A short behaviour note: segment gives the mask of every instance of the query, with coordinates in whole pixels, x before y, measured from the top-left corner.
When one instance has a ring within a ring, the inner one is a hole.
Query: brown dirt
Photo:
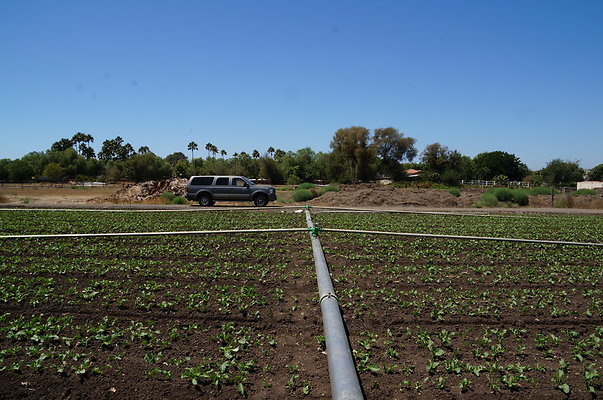
[[[30,206],[52,207],[57,205],[68,206],[99,206],[111,204],[148,205],[158,205],[165,204],[160,197],[163,192],[171,192],[182,197],[186,191],[186,179],[171,179],[159,181],[151,181],[138,184],[114,185],[101,188],[73,188],[69,185],[46,187],[42,185],[5,185],[0,188],[0,203],[6,206]],[[459,197],[452,195],[445,189],[430,189],[400,188],[375,184],[357,184],[355,185],[340,185],[340,192],[329,192],[304,204],[317,206],[385,208],[398,209],[415,209],[419,208],[444,209],[471,208],[478,203],[484,188],[461,188]],[[603,190],[599,190],[597,195],[573,196],[568,194],[556,195],[554,208],[560,212],[564,210],[603,210]],[[546,195],[530,196],[528,207],[509,206],[520,210],[551,208],[551,197]],[[280,191],[276,188],[279,202],[272,205],[291,204],[292,191]],[[219,205],[237,206],[249,204],[240,202],[220,202]],[[508,207],[500,206],[496,210],[509,211]]]

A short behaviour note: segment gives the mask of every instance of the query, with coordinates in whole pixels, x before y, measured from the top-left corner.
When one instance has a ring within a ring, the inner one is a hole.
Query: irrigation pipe
[[[329,373],[333,399],[340,400],[364,399],[355,367],[338,303],[330,277],[329,271],[316,228],[311,218],[310,212],[306,209],[306,219],[308,228],[311,232],[311,238],[319,292],[319,299],[323,320],[323,327],[325,339]]]
[[[0,239],[46,239],[69,238],[92,237],[125,237],[146,236],[177,235],[199,235],[222,234],[249,233],[262,233],[285,232],[306,232],[309,230],[305,228],[277,228],[273,229],[251,229],[229,230],[207,231],[186,231],[164,232],[133,232],[111,233],[92,233],[70,234],[43,234],[21,235],[1,235]]]
[[[322,231],[329,232],[351,233],[360,234],[372,234],[396,236],[417,237],[453,239],[492,241],[501,241],[527,243],[562,245],[583,246],[603,247],[603,243],[583,242],[561,241],[529,239],[512,238],[490,237],[471,236],[436,234],[408,233],[404,232],[369,231],[365,230],[335,229],[333,228],[322,228]]]

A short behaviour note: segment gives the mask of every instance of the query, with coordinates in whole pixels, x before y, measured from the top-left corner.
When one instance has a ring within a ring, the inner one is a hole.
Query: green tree
[[[67,149],[72,147],[74,143],[71,139],[63,138],[58,141],[52,144],[50,150],[52,151],[59,152],[67,150]]]
[[[252,155],[252,157],[256,159],[260,158],[260,154],[258,150],[253,150]]]
[[[336,180],[347,181],[368,180],[374,177],[376,166],[376,156],[374,147],[369,144],[370,137],[370,133],[367,128],[359,126],[346,127],[336,131],[330,145],[332,150],[331,155],[331,171]]]
[[[477,170],[480,175],[478,178],[491,180],[498,175],[505,175],[511,180],[516,181],[520,181],[529,174],[529,170],[527,166],[521,162],[519,158],[512,154],[500,151],[499,151],[481,153],[474,157],[473,161]]]
[[[114,161],[118,160],[123,161],[127,160],[130,157],[135,154],[134,148],[128,143],[124,144],[123,140],[119,135],[115,139],[109,140],[104,140],[101,150],[98,155],[101,160],[108,161]]]
[[[7,181],[9,178],[9,166],[12,160],[8,159],[0,159],[0,182]]]
[[[9,180],[13,182],[21,182],[28,181],[33,178],[34,171],[30,164],[25,161],[21,159],[16,159],[11,162],[8,167]]]
[[[181,160],[186,160],[186,156],[181,152],[175,152],[166,156],[165,161],[169,163],[173,166],[174,166]]]
[[[143,155],[150,152],[150,150],[148,146],[141,146],[138,151],[139,154]]]
[[[50,181],[55,182],[56,182],[61,179],[64,175],[64,170],[59,164],[55,163],[48,163],[44,168],[42,174],[47,177]]]
[[[414,146],[416,141],[414,138],[406,137],[393,127],[388,128],[379,128],[374,131],[373,144],[375,148],[377,155],[380,159],[381,163],[381,171],[387,173],[397,181],[405,177],[400,164],[404,158],[411,162],[418,152]]]
[[[450,153],[447,147],[440,144],[441,143],[436,142],[427,146],[426,147],[422,154],[421,162],[425,165],[426,168],[431,171],[439,174],[443,173],[446,167],[450,157]]]
[[[140,182],[152,180],[166,179],[172,175],[172,166],[159,157],[150,152],[143,154],[136,154],[130,157],[125,163],[124,171],[127,178],[137,182]]]
[[[192,171],[193,176],[195,172],[194,154],[194,151],[198,150],[198,144],[193,141],[191,141],[188,145],[187,149],[190,151],[191,151],[191,157]]]
[[[578,162],[564,161],[560,159],[555,159],[546,164],[548,165],[541,171],[544,182],[553,187],[566,186],[572,186],[576,185],[576,182],[583,180],[584,171],[579,166]]]
[[[603,164],[599,164],[590,170],[589,175],[589,179],[591,180],[598,181],[602,181],[603,179]]]

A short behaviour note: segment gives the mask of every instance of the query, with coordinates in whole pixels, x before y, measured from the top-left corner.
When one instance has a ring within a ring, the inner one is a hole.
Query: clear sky
[[[53,142],[81,131],[95,137],[94,148],[98,153],[104,140],[121,136],[136,149],[145,145],[162,158],[176,150],[188,154],[187,144],[194,140],[202,151],[208,141],[229,153],[263,151],[271,146],[289,151],[309,146],[316,151],[327,151],[335,130],[357,124],[372,129],[392,126],[416,140],[419,153],[429,144],[438,142],[471,157],[481,152],[500,150],[515,154],[532,169],[539,169],[555,158],[577,161],[587,169],[603,162],[603,0],[565,0],[394,0],[390,1],[266,0],[165,0],[0,0],[0,158],[19,158],[31,151],[46,151]]]

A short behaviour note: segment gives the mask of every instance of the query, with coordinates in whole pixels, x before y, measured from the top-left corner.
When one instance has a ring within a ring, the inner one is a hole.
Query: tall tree
[[[220,153],[223,159],[227,154],[228,154],[223,148],[220,152]]]
[[[343,128],[336,131],[330,145],[332,152],[332,173],[342,180],[353,180],[351,181],[372,179],[374,174],[373,165],[374,167],[376,157],[374,147],[369,144],[370,133],[368,129],[360,126],[351,126],[353,127]]]
[[[253,150],[252,155],[252,157],[256,159],[260,157],[260,154],[258,150]]]
[[[275,149],[271,146],[267,149],[267,153],[269,157],[272,157],[274,155],[275,151]]]
[[[73,141],[71,139],[63,138],[58,141],[52,144],[50,150],[52,151],[59,152],[64,151],[70,148],[74,145]]]
[[[191,141],[188,145],[188,150],[191,151],[191,165],[192,163],[193,175],[195,170],[194,159],[194,151],[198,150],[198,144],[193,141]]]
[[[80,145],[86,142],[87,138],[87,135],[81,132],[77,132],[72,138],[71,140],[75,149],[78,154],[82,154],[81,153]]]
[[[149,152],[150,152],[150,150],[148,146],[141,146],[138,151],[139,154],[143,155]]]
[[[208,158],[209,158],[211,153],[214,146],[212,143],[207,143],[205,146],[205,148],[208,152]]]
[[[441,143],[436,142],[427,146],[426,147],[422,154],[421,162],[430,170],[439,174],[443,172],[450,157],[450,153],[447,147],[440,144]]]
[[[381,169],[397,180],[404,176],[400,163],[406,158],[411,163],[418,152],[414,146],[416,141],[414,138],[406,137],[393,127],[388,128],[379,128],[374,131],[373,143],[377,154],[381,161]]]

